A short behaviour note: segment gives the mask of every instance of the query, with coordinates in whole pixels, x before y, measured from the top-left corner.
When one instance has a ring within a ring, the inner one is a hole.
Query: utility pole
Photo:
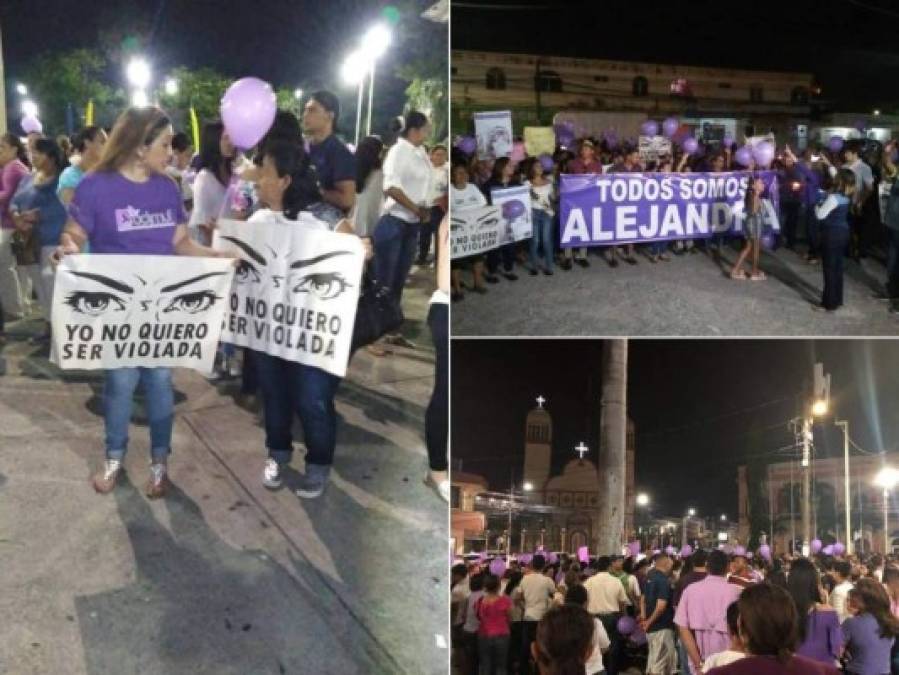
[[[2,43],[2,26],[0,26],[0,134],[5,134],[7,131],[6,104],[4,67]]]
[[[849,424],[848,420],[835,420],[835,425],[842,428],[844,439],[844,495],[845,517],[845,543],[847,555],[854,552],[853,540],[850,517],[850,475],[849,452]]]
[[[604,341],[602,349],[602,386],[599,466],[600,488],[598,499],[598,554],[607,555],[620,552],[624,522],[626,470],[626,439],[627,417],[626,408],[628,343],[624,338]]]
[[[811,536],[811,464],[810,460],[812,435],[811,428],[811,420],[806,417],[802,418],[802,460],[801,464],[803,477],[802,511],[803,537],[803,554],[807,555],[805,549],[810,548]]]

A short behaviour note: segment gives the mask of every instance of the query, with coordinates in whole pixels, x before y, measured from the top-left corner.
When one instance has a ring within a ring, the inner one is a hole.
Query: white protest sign
[[[646,136],[640,135],[638,143],[638,150],[641,162],[657,161],[661,155],[672,156],[672,144],[671,140],[662,136]]]
[[[512,117],[510,111],[501,111],[497,112],[482,112],[474,113],[475,130],[478,148],[478,159],[495,159],[499,157],[507,157],[511,155],[513,147]]]
[[[501,245],[530,238],[532,234],[532,220],[530,190],[528,186],[515,186],[515,187],[495,189],[491,190],[491,200],[493,205],[500,207],[500,212],[504,225],[500,232],[499,243]]]
[[[341,377],[345,375],[349,356],[364,260],[364,250],[358,236],[334,233],[321,227],[322,223],[304,211],[295,223],[286,224],[283,220],[218,221],[214,246],[241,256],[241,262],[237,269],[226,310],[222,340],[318,368]]]
[[[184,367],[206,372],[211,372],[220,335],[223,314],[234,271],[233,263],[230,259],[174,256],[84,254],[65,256],[57,268],[52,308],[53,360],[62,369],[110,369],[124,367]]]
[[[478,254],[498,247],[501,228],[504,226],[500,208],[496,206],[487,206],[465,209],[452,209],[450,223],[451,247],[451,258],[455,259]]]

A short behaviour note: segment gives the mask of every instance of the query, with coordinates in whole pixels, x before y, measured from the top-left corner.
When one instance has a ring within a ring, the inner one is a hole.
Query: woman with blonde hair
[[[179,255],[221,257],[226,255],[194,242],[188,235],[186,219],[178,185],[164,174],[172,153],[171,142],[174,133],[169,119],[158,107],[129,108],[119,116],[97,165],[81,181],[75,191],[56,257],[80,252],[88,241],[92,254]],[[129,367],[106,370],[103,405],[106,431],[106,458],[104,466],[93,478],[93,486],[98,493],[106,494],[112,491],[121,472],[126,451],[134,390],[141,384],[145,395],[151,442],[151,467],[146,493],[151,499],[164,496],[170,486],[167,475],[173,420],[173,390],[170,368]],[[137,222],[154,222],[153,228],[137,227]]]

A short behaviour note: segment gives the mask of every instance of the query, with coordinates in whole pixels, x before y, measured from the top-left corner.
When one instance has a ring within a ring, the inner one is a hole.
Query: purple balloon
[[[495,558],[490,562],[489,569],[490,573],[498,577],[502,577],[506,569],[505,561],[501,558]]]
[[[823,548],[823,553],[828,556],[829,556],[833,555],[834,551],[834,549],[833,545],[828,545]]]
[[[636,622],[633,617],[632,617],[626,615],[619,618],[617,625],[618,632],[622,635],[630,635],[636,629]]]
[[[502,206],[502,212],[504,217],[508,220],[513,220],[519,217],[525,213],[525,206],[520,200],[511,200],[506,202]]]
[[[665,548],[666,555],[667,554],[670,556],[675,554],[676,550],[674,546],[670,545]]]
[[[841,151],[843,147],[844,143],[844,139],[840,136],[832,136],[828,142],[828,149],[832,152],[836,153]]]
[[[724,146],[724,147],[729,148],[733,147],[735,145],[735,141],[733,137],[729,135],[725,135],[722,142]]]
[[[680,551],[680,556],[683,558],[689,557],[693,551],[692,547],[688,544],[684,544]]]
[[[477,149],[477,141],[475,137],[469,136],[464,136],[458,141],[457,147],[464,153],[470,155],[474,153]]]
[[[739,545],[733,548],[733,554],[739,556],[745,556],[746,554],[746,550],[744,546]]]
[[[647,642],[647,638],[646,634],[643,629],[638,626],[634,630],[629,637],[630,641],[634,644],[638,646],[644,646]]]
[[[770,560],[771,556],[771,550],[769,545],[764,544],[759,547],[759,555],[766,560]]]
[[[616,131],[610,129],[603,132],[603,139],[606,143],[609,149],[614,149],[618,147],[619,141],[618,136]]]
[[[767,141],[763,141],[754,146],[752,154],[758,165],[763,166],[769,166],[774,158],[775,150],[773,144]]]
[[[578,560],[583,563],[588,563],[590,558],[589,553],[589,548],[586,546],[580,546],[577,553],[578,557]]]
[[[647,136],[656,136],[658,133],[658,123],[652,120],[646,120],[640,127],[642,135]]]
[[[225,128],[233,144],[238,148],[247,149],[256,145],[270,128],[274,120],[277,109],[276,97],[270,85],[262,80],[254,77],[248,77],[235,81],[226,91],[221,101],[221,117]]]
[[[816,538],[810,542],[810,549],[812,554],[816,554],[820,552],[822,548],[822,544],[821,540]]]
[[[26,134],[31,133],[42,133],[43,128],[41,123],[37,117],[30,115],[25,115],[21,121],[21,127]]]
[[[539,156],[539,161],[541,166],[545,172],[549,172],[553,170],[554,166],[554,162],[552,158],[549,154],[544,153]]]
[[[673,118],[668,118],[663,121],[662,127],[664,135],[669,138],[673,137],[677,131],[679,127],[679,123],[677,119]]]
[[[833,546],[834,555],[840,556],[844,554],[846,549],[844,545],[840,542],[836,542]]]
[[[748,167],[752,162],[752,150],[747,146],[743,146],[734,153],[734,158],[737,163],[744,167]]]
[[[550,564],[554,564],[558,562],[559,561],[559,557],[557,553],[553,552],[551,552],[548,556],[548,561]]]
[[[855,121],[854,126],[856,130],[860,132],[864,132],[867,126],[867,122],[864,118],[860,118]]]
[[[695,154],[698,148],[698,143],[696,139],[692,137],[687,137],[684,141],[682,145],[684,151],[688,154]]]
[[[571,148],[575,143],[575,137],[573,133],[574,132],[564,131],[561,133],[556,135],[556,140],[558,145],[565,148]]]

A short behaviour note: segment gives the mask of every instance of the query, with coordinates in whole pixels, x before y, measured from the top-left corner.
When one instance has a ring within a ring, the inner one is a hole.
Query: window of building
[[[542,70],[535,78],[535,90],[543,92],[563,92],[561,76],[557,72],[548,70]]]
[[[459,486],[451,486],[451,508],[460,508],[461,495],[461,491]]]
[[[455,67],[451,67],[451,75],[455,76],[457,73],[458,69]]]
[[[764,101],[764,97],[763,88],[758,85],[754,85],[750,87],[750,102],[756,103],[760,103]]]
[[[502,69],[495,67],[489,69],[486,74],[486,88],[492,90],[502,90],[506,89],[506,80],[504,72]]]
[[[640,76],[636,76],[632,82],[632,95],[638,97],[647,96],[649,92],[649,84],[647,78]]]

